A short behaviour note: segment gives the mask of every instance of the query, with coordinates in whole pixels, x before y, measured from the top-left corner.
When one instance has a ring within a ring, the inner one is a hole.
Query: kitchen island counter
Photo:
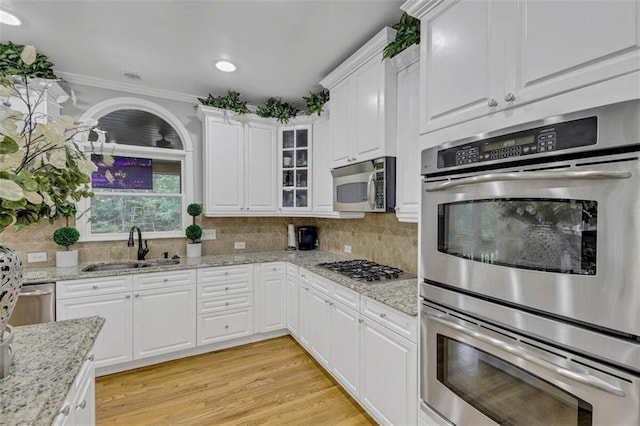
[[[0,424],[26,424],[30,425],[51,424],[62,408],[65,399],[84,362],[87,358],[104,323],[104,319],[99,317],[91,317],[79,319],[33,325],[14,327],[14,340],[12,345],[15,352],[14,365],[9,375],[0,382]]]
[[[297,265],[355,291],[409,315],[416,316],[418,312],[418,298],[417,281],[411,274],[409,279],[386,282],[365,283],[355,280],[318,266],[321,263],[349,260],[353,258],[342,255],[318,250],[298,251],[277,250],[271,251],[224,254],[205,256],[197,258],[182,258],[178,264],[156,266],[144,268],[126,269],[115,271],[83,272],[82,270],[87,264],[72,268],[41,268],[25,270],[24,277],[25,283],[34,283],[117,275],[167,271],[184,269],[284,261]]]

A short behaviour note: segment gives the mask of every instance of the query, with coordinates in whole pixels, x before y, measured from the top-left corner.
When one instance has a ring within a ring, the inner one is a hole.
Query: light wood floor
[[[191,425],[246,424],[335,425],[370,425],[375,423],[362,409],[289,335],[278,338],[102,377],[96,378],[96,421],[98,425],[152,425],[175,424]]]

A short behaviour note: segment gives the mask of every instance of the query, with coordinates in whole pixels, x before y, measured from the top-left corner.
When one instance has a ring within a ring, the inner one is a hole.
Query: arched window
[[[98,135],[92,132],[88,143],[82,145],[84,152],[90,152],[99,169],[92,177],[93,198],[81,201],[78,206],[79,216],[76,223],[84,241],[114,240],[127,239],[131,226],[137,226],[145,233],[144,238],[181,237],[190,220],[186,214],[186,207],[193,199],[192,150],[188,133],[178,119],[165,109],[145,100],[133,98],[117,98],[96,105],[85,113],[79,120],[98,119],[97,128],[105,133],[105,143],[97,143]]]

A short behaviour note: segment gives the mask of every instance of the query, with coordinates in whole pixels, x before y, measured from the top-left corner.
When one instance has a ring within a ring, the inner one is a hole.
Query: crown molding
[[[193,104],[198,103],[197,96],[183,93],[153,88],[144,87],[129,83],[125,83],[77,74],[64,72],[56,73],[66,82],[76,84],[112,90],[122,91],[128,93],[148,96],[182,102]]]
[[[363,46],[359,49],[320,82],[321,85],[329,90],[337,85],[341,81],[360,67],[369,60],[377,55],[381,56],[384,48],[391,42],[395,40],[396,30],[389,27],[385,27]]]
[[[409,15],[420,19],[426,14],[445,0],[408,0],[399,8],[404,11]]]

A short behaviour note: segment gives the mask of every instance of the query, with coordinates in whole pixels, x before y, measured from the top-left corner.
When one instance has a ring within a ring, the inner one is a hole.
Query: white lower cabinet
[[[94,356],[91,352],[81,367],[78,374],[67,395],[59,413],[54,419],[52,423],[53,426],[60,426],[65,425],[72,426],[76,425],[81,426],[95,425],[95,371]]]
[[[286,327],[295,338],[298,338],[299,334],[299,290],[298,267],[295,265],[287,263],[286,283]]]
[[[286,329],[287,325],[286,294],[286,262],[271,262],[254,266],[259,269],[256,281],[256,286],[255,291],[257,303],[256,309],[257,313],[256,324],[255,330],[259,332],[265,332]]]
[[[117,279],[123,282],[114,287],[115,277],[95,278],[84,280],[59,281],[56,306],[57,319],[62,320],[98,315],[106,319],[105,323],[94,345],[95,367],[103,367],[184,349],[195,347],[196,328],[195,323],[196,301],[195,270],[185,270],[121,276]],[[78,294],[96,293],[96,296],[74,297]],[[119,291],[112,294],[107,293],[113,288]],[[130,290],[125,292],[120,291],[123,287]]]
[[[408,425],[417,423],[418,396],[417,381],[418,370],[417,359],[417,318],[407,315],[311,272],[299,267],[299,329],[297,339],[326,370],[381,424]]]
[[[203,268],[197,269],[197,298],[198,302],[197,319],[197,345],[201,346],[241,337],[249,336],[254,333],[254,266],[249,264],[230,266]]]
[[[360,327],[361,347],[360,369],[361,373],[360,401],[366,410],[378,421],[383,424],[404,425],[417,424],[417,402],[418,398],[417,387],[417,347],[415,343],[405,339],[387,328],[368,318],[364,317]]]

